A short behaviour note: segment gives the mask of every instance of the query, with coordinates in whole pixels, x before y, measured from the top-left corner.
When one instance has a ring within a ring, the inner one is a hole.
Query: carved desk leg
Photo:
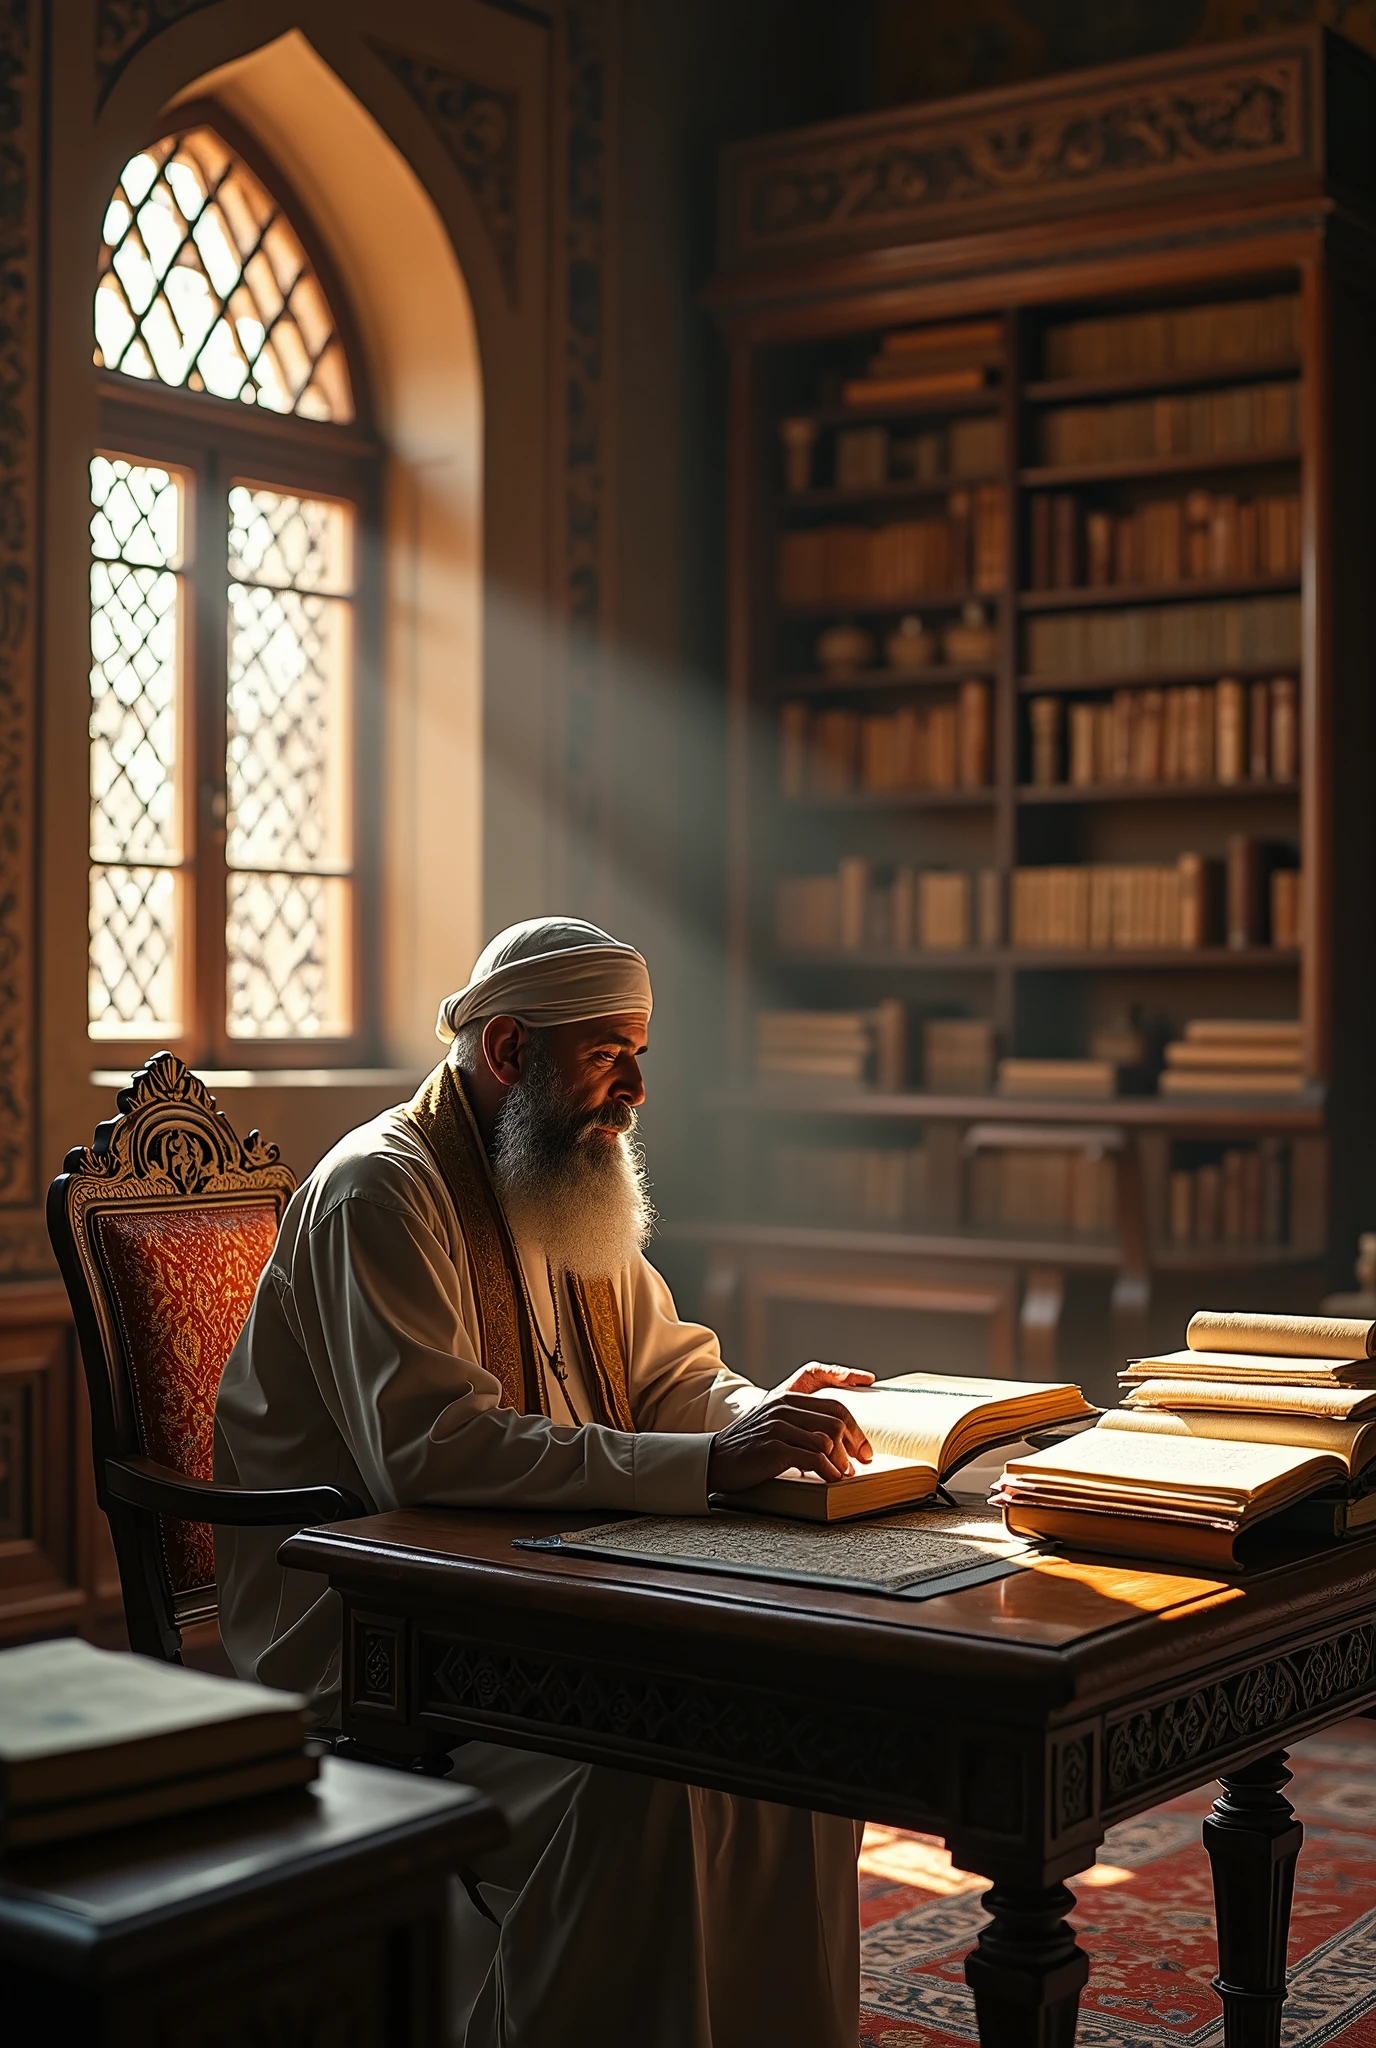
[[[995,1885],[981,1901],[991,1915],[965,1965],[965,1973],[974,1995],[981,2048],[1073,2048],[1080,1995],[1090,1966],[1064,1916],[1075,1906],[1072,1894],[1061,1884],[1045,1888]]]
[[[1304,1831],[1281,1790],[1290,1780],[1283,1750],[1221,1778],[1221,1793],[1203,1824],[1204,1843],[1212,1864],[1220,1974],[1212,1981],[1223,2002],[1225,2048],[1278,2048],[1286,1986],[1285,1965],[1295,1866]]]

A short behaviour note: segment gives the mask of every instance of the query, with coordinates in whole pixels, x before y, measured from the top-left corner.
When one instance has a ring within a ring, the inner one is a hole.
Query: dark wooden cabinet
[[[841,1263],[879,1299],[891,1260],[1006,1263],[1034,1307],[1020,1316],[1025,1369],[1054,1360],[1056,1285],[1093,1274],[1127,1344],[1192,1290],[1301,1308],[1348,1275],[1358,1232],[1376,1219],[1367,1020],[1373,996],[1373,704],[1376,415],[1369,370],[1376,333],[1375,66],[1326,31],[1305,31],[746,142],[724,157],[720,270],[708,295],[730,354],[729,513],[728,1063],[733,1079],[709,1101],[722,1132],[721,1212],[683,1234],[709,1246],[717,1289],[745,1288],[765,1228],[773,1264]],[[1148,1059],[1140,1093],[1091,1102],[1014,1099],[986,1084],[957,1097],[923,1080],[922,1025],[951,1016],[986,1020],[1005,1056],[1082,1058],[1128,1025],[1157,1045],[1196,1019],[1290,1020],[1301,1027],[1303,1085],[1289,1095],[1165,1096]],[[755,1019],[760,1010],[868,1011],[898,998],[914,1041],[905,1087],[758,1084]],[[979,1155],[998,1143],[1075,1158],[1089,1123],[1108,1127],[1113,1177],[1090,1220],[1022,1196],[1024,1215],[990,1214]],[[1296,930],[1281,899],[1190,929],[1179,906],[1186,854],[1221,886],[1235,840],[1298,874]],[[1034,931],[1026,893],[1089,867],[1166,877],[1114,928],[1054,902]],[[828,1214],[804,1212],[809,1157],[884,1158],[922,1150],[926,1192],[861,1197],[862,1170],[846,1164]],[[1153,719],[1195,722],[1215,757],[1194,771],[1109,767],[1114,731]],[[954,326],[969,335],[967,389],[904,391],[890,373],[907,345]],[[1268,1221],[1183,1229],[1171,1179],[1185,1204],[1233,1174],[1281,1189]],[[936,716],[969,682],[982,692],[988,733],[975,768],[935,774]],[[964,930],[932,939],[902,894],[929,873],[970,877]],[[891,751],[878,722],[906,709],[928,734],[929,772],[866,769],[866,732]],[[973,597],[988,629],[982,649],[946,641]],[[830,663],[822,635],[840,625],[861,629],[850,665]],[[885,645],[910,614],[926,637],[905,665]],[[1243,722],[1241,772],[1224,753],[1225,703]],[[800,909],[799,877],[836,885]]]
[[[0,1644],[58,1633],[83,1633],[97,1640],[118,1640],[123,1618],[120,1588],[107,1522],[95,1501],[86,1395],[66,1293],[59,1280],[14,1282],[0,1286]]]

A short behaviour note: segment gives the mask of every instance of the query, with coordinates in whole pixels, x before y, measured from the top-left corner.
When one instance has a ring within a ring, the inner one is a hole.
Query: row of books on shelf
[[[951,491],[945,514],[876,524],[827,524],[782,533],[778,545],[778,596],[783,605],[838,603],[898,604],[922,593],[997,592],[1007,581],[1007,494],[999,484],[985,484]]]
[[[1030,765],[1032,786],[1051,787],[1064,783],[1084,788],[1118,784],[1294,784],[1298,774],[1298,689],[1293,677],[1250,682],[1224,677],[1217,684],[1117,690],[1110,701],[1069,703],[1054,695],[1035,697],[1029,703]]]
[[[1288,1241],[1290,1147],[1284,1141],[1272,1139],[1252,1145],[1227,1146],[1219,1160],[1174,1167],[1169,1173],[1167,1231],[1171,1243],[1182,1246],[1205,1246],[1221,1244],[1284,1246]]]
[[[1367,1319],[1201,1311],[1190,1319],[1185,1349],[1133,1360],[1119,1377],[1126,1398],[1089,1428],[1033,1453],[1010,1455],[992,1496],[1011,1532],[1039,1542],[1111,1554],[1148,1557],[1234,1573],[1264,1551],[1266,1531],[1287,1540],[1335,1540],[1370,1526],[1376,1515],[1376,1324]]]
[[[1285,846],[1240,834],[1230,836],[1226,861],[1186,852],[1173,863],[1098,863],[1020,868],[1011,872],[1005,925],[1003,873],[992,868],[968,872],[901,866],[883,869],[863,856],[846,856],[834,873],[779,878],[775,888],[776,943],[785,951],[958,950],[999,947],[1006,939],[1016,947],[1087,951],[1189,949],[1211,946],[1293,948],[1300,943],[1301,876]]]
[[[1225,672],[1231,667],[1264,665],[1289,666],[1298,663],[1300,647],[1300,607],[1298,598],[1286,596],[1051,614],[1029,618],[1025,626],[1027,670],[1033,676],[1090,677],[1178,672]]]
[[[976,415],[910,433],[877,424],[837,429],[834,442],[833,481],[837,489],[861,491],[907,482],[928,484],[987,477],[1003,468],[1005,448],[1004,421],[997,415]],[[809,488],[813,480],[811,474],[795,488]]]
[[[990,689],[984,682],[971,678],[960,685],[954,702],[901,706],[893,712],[863,714],[839,707],[814,712],[806,702],[789,702],[780,708],[779,790],[794,800],[811,794],[836,795],[857,789],[868,792],[985,787],[990,782],[991,757]]]
[[[1078,319],[1050,327],[1044,338],[1043,363],[1047,378],[1087,377],[1222,367],[1274,360],[1299,353],[1299,298],[1294,293],[1233,302]]]
[[[1044,465],[1056,467],[1132,461],[1184,455],[1197,456],[1290,448],[1299,440],[1299,383],[1288,380],[1233,386],[1220,390],[1049,408],[1039,420],[1039,454]]]
[[[1136,1016],[1091,1031],[1087,1057],[998,1057],[996,1030],[989,1019],[937,1016],[915,1021],[904,1002],[890,997],[873,1008],[845,1010],[766,1010],[755,1016],[755,1075],[761,1083],[815,1084],[829,1091],[870,1086],[893,1093],[914,1085],[936,1094],[998,1094],[1026,1098],[1111,1099],[1126,1085],[1139,1090],[1158,1078],[1162,1094],[1183,1096],[1295,1092],[1304,1086],[1302,1026],[1295,1019],[1188,1019],[1181,1036],[1160,1047],[1160,1028],[1148,1029]]]
[[[925,1144],[882,1147],[783,1143],[772,1148],[768,1163],[771,1210],[780,1220],[848,1227],[920,1227],[933,1221],[930,1183],[931,1157]],[[1117,1211],[1115,1161],[1083,1146],[980,1150],[968,1163],[964,1221],[977,1230],[1034,1230],[1040,1235],[1098,1236],[1113,1233]]]
[[[1300,875],[1289,848],[1245,834],[1233,834],[1223,862],[1188,851],[1172,863],[1049,865],[1015,870],[1010,882],[1009,934],[1014,946],[1097,950],[1201,947],[1222,944],[1238,949],[1271,945],[1289,949],[1299,944]]]
[[[1029,507],[1029,578],[1033,591],[1151,585],[1298,574],[1301,562],[1300,500],[1297,493],[1263,494],[1248,500],[1204,491],[1148,502],[1127,513],[1083,506],[1075,493],[1034,493]]]

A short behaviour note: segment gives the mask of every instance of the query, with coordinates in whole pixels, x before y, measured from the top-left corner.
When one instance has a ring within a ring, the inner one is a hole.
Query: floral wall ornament
[[[493,248],[510,305],[518,302],[517,176],[518,166],[518,98],[516,93],[489,86],[429,60],[370,38],[370,44],[412,96],[457,167],[474,198]]]

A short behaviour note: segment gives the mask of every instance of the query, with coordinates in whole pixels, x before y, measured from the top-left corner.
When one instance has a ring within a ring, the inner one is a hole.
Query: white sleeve
[[[478,1344],[463,1318],[457,1272],[449,1252],[413,1207],[357,1194],[342,1197],[296,1242],[287,1310],[372,1497],[379,1507],[421,1504],[704,1513],[709,1437],[692,1433],[703,1426],[686,1420],[675,1433],[649,1437],[593,1425],[569,1427],[499,1406],[501,1384],[478,1363]]]
[[[632,1413],[639,1431],[715,1431],[757,1406],[766,1397],[763,1389],[729,1369],[723,1362],[717,1336],[707,1327],[680,1321],[669,1289],[661,1275],[642,1256],[626,1271],[620,1289],[628,1358],[628,1379]]]

